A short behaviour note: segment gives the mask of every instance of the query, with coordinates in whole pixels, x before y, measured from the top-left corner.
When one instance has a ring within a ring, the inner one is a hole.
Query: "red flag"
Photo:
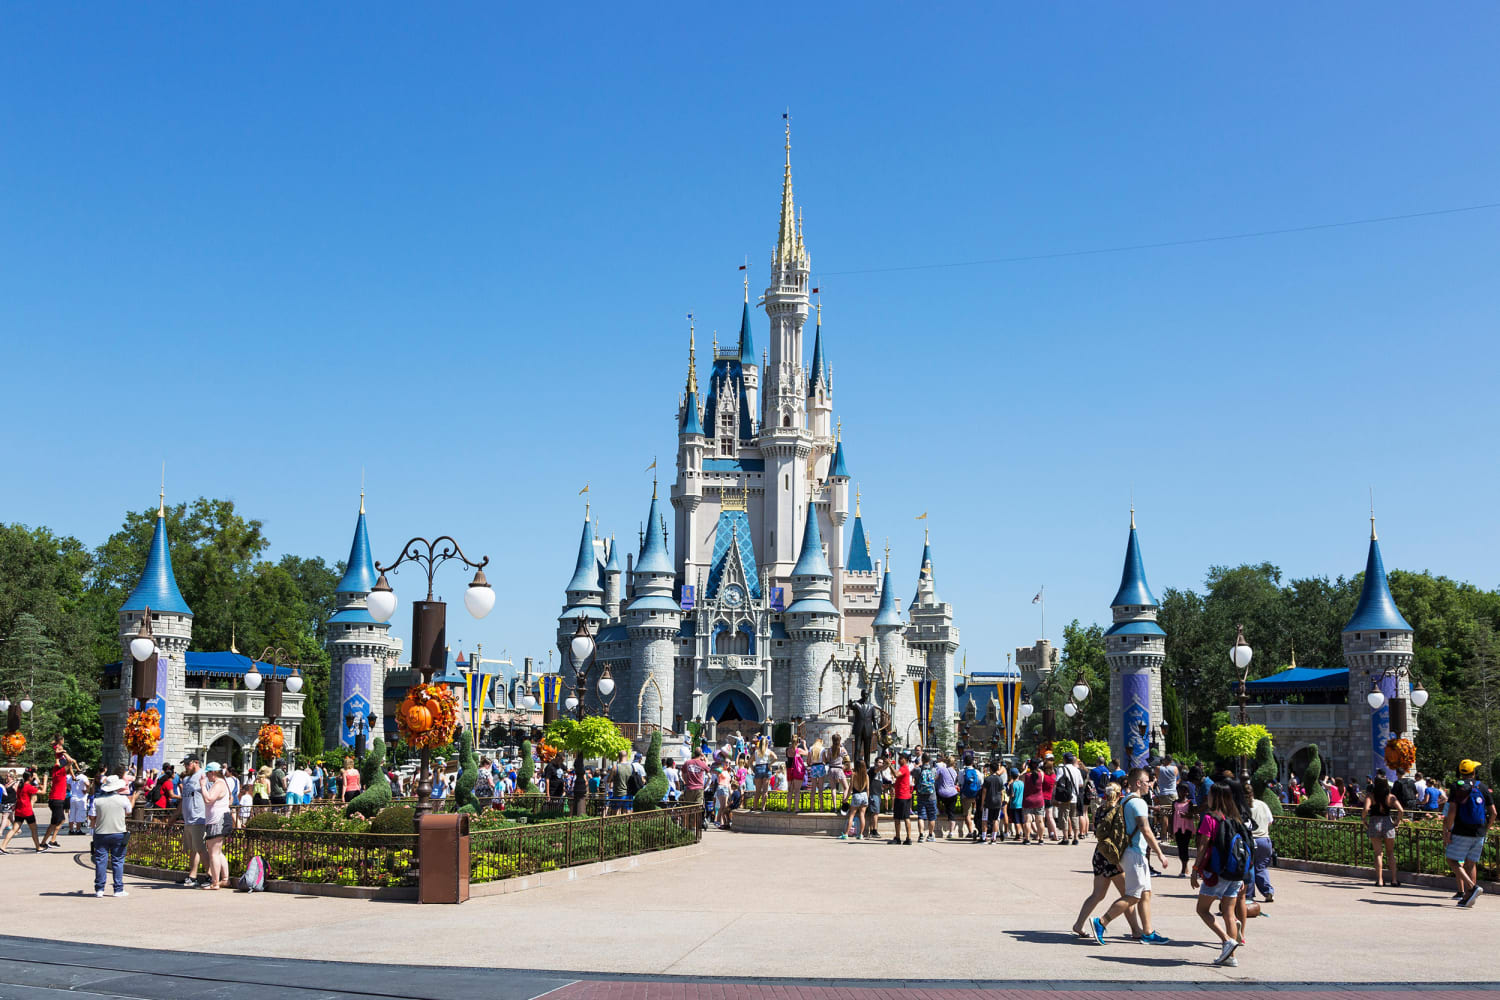
[[[814,287],[811,291],[815,294],[819,293],[820,289],[816,287]]]

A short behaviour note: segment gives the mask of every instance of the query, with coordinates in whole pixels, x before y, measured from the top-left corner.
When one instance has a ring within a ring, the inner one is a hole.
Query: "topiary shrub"
[[[1108,764],[1111,757],[1110,747],[1107,741],[1099,740],[1088,740],[1081,746],[1080,759],[1085,765]]]
[[[401,804],[392,804],[383,809],[370,821],[368,832],[374,834],[411,834],[415,832],[415,811],[412,806]]]
[[[634,797],[633,806],[634,811],[645,811],[659,808],[668,791],[668,783],[660,761],[661,743],[661,732],[655,732],[652,736],[645,758],[646,781]]]
[[[1281,815],[1283,810],[1278,796],[1269,790],[1269,785],[1276,780],[1278,770],[1272,751],[1272,745],[1270,737],[1263,737],[1257,742],[1252,773],[1252,786],[1255,796],[1267,804],[1273,815]]]
[[[1301,777],[1303,784],[1309,791],[1307,796],[1296,805],[1295,814],[1300,818],[1325,818],[1329,804],[1329,797],[1321,782],[1321,760],[1316,744],[1308,746],[1310,758]]]
[[[361,815],[367,817],[376,816],[390,804],[393,797],[389,782],[384,770],[385,748],[383,740],[377,737],[372,742],[360,769],[363,791],[347,804],[344,811],[346,816]]]
[[[458,739],[460,771],[455,783],[454,798],[456,805],[456,812],[476,815],[482,810],[474,791],[478,778],[477,758],[474,753],[472,737],[468,730],[459,730]]]
[[[534,779],[535,773],[535,763],[531,740],[523,740],[521,744],[521,765],[518,775],[518,785],[523,792],[529,794],[539,794],[541,791]]]
[[[260,830],[279,830],[285,825],[287,817],[275,813],[263,812],[252,815],[245,825],[245,829]]]

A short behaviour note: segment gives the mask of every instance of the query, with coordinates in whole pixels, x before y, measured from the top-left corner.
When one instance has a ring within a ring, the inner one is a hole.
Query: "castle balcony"
[[[707,661],[707,666],[710,671],[744,673],[759,673],[761,665],[759,656],[754,654],[711,654]]]

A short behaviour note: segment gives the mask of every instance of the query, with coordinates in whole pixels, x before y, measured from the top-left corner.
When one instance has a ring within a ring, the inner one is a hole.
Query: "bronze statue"
[[[858,700],[849,702],[848,706],[851,725],[850,743],[856,759],[864,760],[868,766],[873,756],[878,749],[877,738],[879,709],[869,702],[868,691],[862,691]]]

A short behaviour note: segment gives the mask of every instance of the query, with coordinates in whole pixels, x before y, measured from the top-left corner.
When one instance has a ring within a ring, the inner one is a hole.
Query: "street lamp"
[[[151,626],[151,612],[148,606],[142,613],[136,636],[131,639],[129,646],[132,663],[131,697],[138,711],[144,709],[145,705],[156,697],[158,658],[159,654]],[[137,753],[135,770],[136,778],[133,791],[137,793],[138,803],[145,798],[139,794],[145,789],[144,768],[144,755]],[[143,804],[137,807],[144,808]]]
[[[1389,700],[1391,708],[1390,729],[1393,735],[1407,732],[1408,722],[1406,705],[1407,699],[1397,696],[1388,699],[1381,689],[1381,681],[1386,677],[1395,677],[1398,681],[1405,676],[1412,685],[1409,701],[1420,710],[1429,700],[1430,694],[1417,679],[1413,678],[1408,667],[1402,666],[1384,669],[1381,674],[1372,678],[1372,689],[1365,698],[1372,711],[1378,711]]]
[[[434,600],[433,579],[436,567],[455,557],[476,571],[465,595],[465,607],[477,618],[483,618],[494,607],[495,595],[482,570],[490,562],[487,555],[477,563],[469,559],[451,536],[442,535],[430,540],[416,536],[405,543],[398,558],[388,565],[376,562],[377,582],[367,598],[367,608],[377,621],[387,622],[396,610],[397,598],[385,575],[409,560],[425,568],[427,583],[427,599],[413,602],[411,666],[420,673],[422,684],[429,684],[438,663],[446,663],[446,603]],[[424,817],[431,809],[432,777],[430,767],[430,748],[424,746],[421,751],[415,820],[418,830]],[[419,863],[419,858],[414,850],[414,869]]]
[[[297,664],[288,664],[289,655],[283,647],[266,646],[258,657],[252,659],[251,665],[244,677],[246,688],[256,691],[264,682],[263,713],[268,724],[275,724],[282,712],[282,696],[284,691],[294,694],[300,692],[304,684]],[[272,668],[270,677],[265,677],[258,671],[257,662],[269,663]],[[295,744],[288,743],[286,752],[289,763],[295,762]],[[277,676],[277,668],[284,669],[289,667],[292,672],[284,681]]]
[[[573,666],[575,681],[574,694],[567,699],[568,710],[574,713],[576,721],[581,722],[585,714],[585,700],[587,691],[588,666],[596,648],[596,642],[588,627],[587,621],[580,613],[574,633],[569,642],[568,653]],[[576,751],[573,765],[574,777],[574,788],[572,814],[576,817],[584,815],[584,804],[587,797],[587,782],[583,751]]]
[[[371,712],[367,717],[354,714],[346,714],[345,718],[346,726],[354,734],[355,744],[355,753],[362,757],[366,750],[367,737],[374,732],[378,717],[375,713]]]
[[[1235,669],[1242,671],[1242,675],[1238,690],[1241,726],[1247,724],[1248,671],[1253,655],[1251,647],[1245,642],[1243,625],[1237,625],[1235,641],[1229,652],[1231,662]]]

